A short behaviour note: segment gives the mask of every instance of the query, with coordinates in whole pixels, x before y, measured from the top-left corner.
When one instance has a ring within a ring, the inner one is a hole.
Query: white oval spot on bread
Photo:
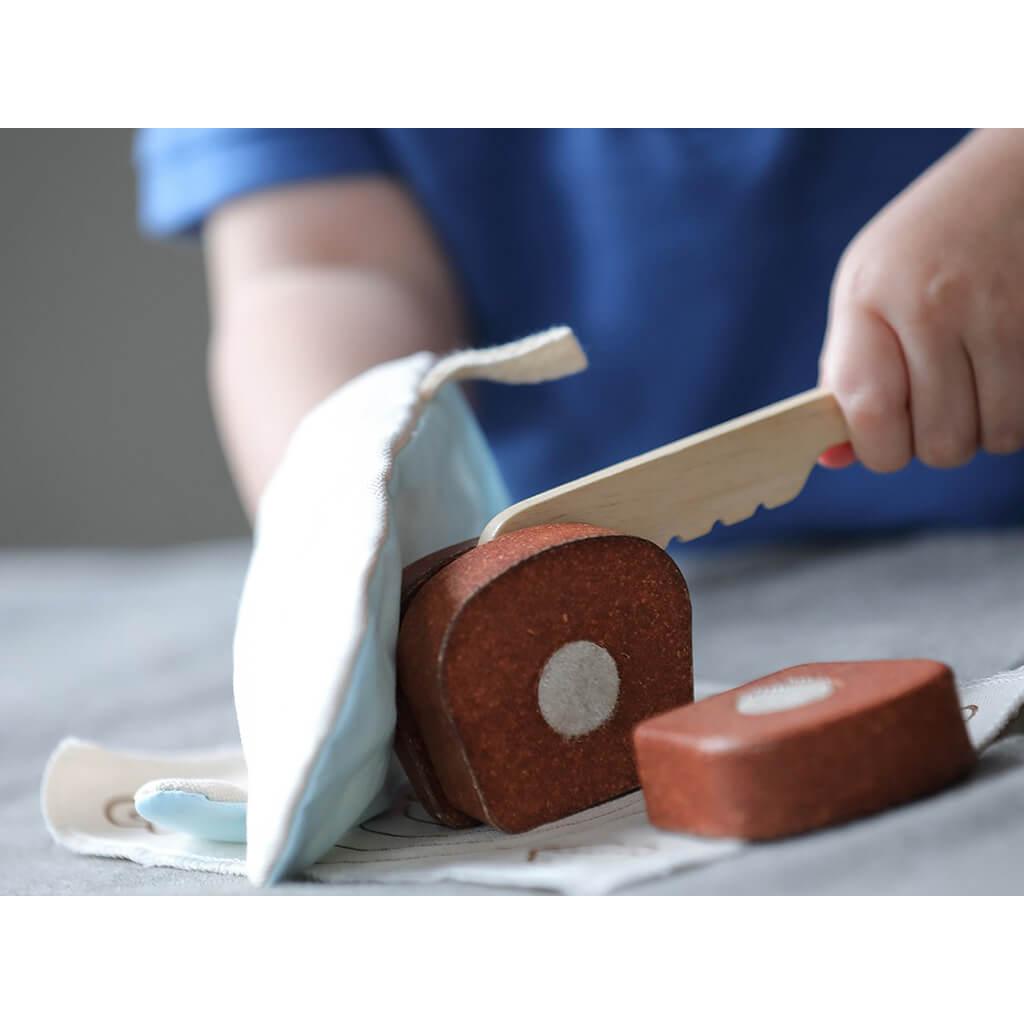
[[[826,699],[835,691],[835,683],[827,677],[794,677],[744,691],[738,696],[736,702],[736,709],[738,713],[746,715],[764,715],[797,708]]]
[[[597,729],[611,717],[617,703],[620,681],[615,660],[605,648],[588,641],[576,641],[564,645],[553,653],[542,670],[538,686],[538,705],[542,717],[555,732],[568,739],[585,735]]]

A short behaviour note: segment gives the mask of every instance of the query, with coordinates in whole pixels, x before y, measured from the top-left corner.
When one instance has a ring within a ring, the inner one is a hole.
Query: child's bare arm
[[[843,258],[834,281],[828,333],[821,361],[821,381],[834,391],[846,415],[857,457],[872,470],[894,471],[916,456],[931,467],[952,467],[968,461],[979,447],[993,453],[1011,453],[1024,447],[1024,223],[1024,129],[978,129],[883,209],[854,239]]]
[[[209,381],[215,416],[228,462],[246,510],[252,518],[261,493],[297,423],[310,408],[350,378],[377,363],[425,349],[442,351],[466,340],[459,295],[440,248],[414,203],[399,186],[379,177],[347,181],[326,181],[255,194],[226,205],[209,220],[204,231],[213,327],[209,353]]]

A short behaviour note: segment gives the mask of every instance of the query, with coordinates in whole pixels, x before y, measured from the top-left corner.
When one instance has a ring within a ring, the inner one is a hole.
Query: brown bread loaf
[[[679,569],[664,551],[648,541],[581,524],[551,524],[519,530],[457,555],[432,576],[421,562],[406,577],[419,585],[402,618],[397,654],[400,701],[399,754],[426,808],[448,824],[484,821],[510,833],[527,830],[609,799],[638,786],[631,744],[632,730],[641,720],[692,700],[692,656],[689,594]]]
[[[793,835],[866,815],[937,790],[964,776],[975,762],[950,668],[939,662],[921,659],[809,664],[789,668],[642,723],[635,732],[635,748],[649,819],[656,826],[704,835],[764,839]]]

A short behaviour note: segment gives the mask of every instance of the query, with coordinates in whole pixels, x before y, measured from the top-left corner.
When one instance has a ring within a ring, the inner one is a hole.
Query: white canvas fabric
[[[247,835],[249,878],[259,884],[275,881],[315,862],[340,835],[384,806],[395,712],[394,663],[402,566],[438,549],[473,536],[509,501],[497,467],[467,403],[450,378],[472,376],[477,368],[490,379],[546,379],[581,370],[587,362],[571,331],[561,328],[509,345],[439,357],[423,354],[376,367],[346,385],[309,414],[296,431],[281,466],[267,488],[259,510],[254,553],[241,600],[234,650],[235,705],[249,776]]]
[[[245,847],[242,843],[217,842],[183,831],[167,829],[147,821],[136,811],[134,793],[156,779],[187,779],[191,786],[201,790],[204,779],[244,786],[247,770],[239,748],[186,753],[173,756],[109,750],[69,736],[52,752],[42,780],[42,811],[48,830],[58,844],[79,854],[127,859],[146,866],[164,866],[229,874],[245,874]]]
[[[256,885],[277,881],[316,862],[343,833],[388,805],[394,719],[394,661],[402,567],[432,551],[476,535],[509,502],[500,474],[470,409],[453,380],[477,377],[516,383],[546,380],[583,370],[587,359],[568,328],[556,328],[518,342],[441,357],[425,352],[373,368],[338,390],[303,418],[260,502],[254,548],[240,604],[234,643],[234,697],[247,774],[245,790],[216,780],[146,779],[135,795],[135,810],[153,826],[215,841],[247,841],[247,873]]]

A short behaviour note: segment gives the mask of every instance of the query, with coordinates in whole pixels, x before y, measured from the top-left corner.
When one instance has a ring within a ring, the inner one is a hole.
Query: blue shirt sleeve
[[[138,209],[141,226],[149,235],[162,236],[195,232],[209,213],[228,200],[266,188],[329,177],[392,173],[387,157],[371,129],[153,129],[142,129],[135,138],[134,159],[138,176]]]

